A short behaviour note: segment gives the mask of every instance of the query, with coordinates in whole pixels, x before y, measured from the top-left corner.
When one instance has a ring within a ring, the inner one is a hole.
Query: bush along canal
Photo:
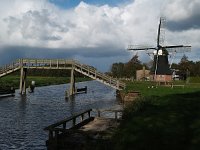
[[[184,93],[164,95],[160,96],[152,96],[144,97],[135,101],[125,109],[122,121],[116,133],[112,138],[112,149],[117,150],[131,149],[138,150],[198,150],[200,147],[200,135],[199,128],[200,124],[199,120],[200,112],[200,91],[193,89],[196,92],[191,92],[184,91]]]

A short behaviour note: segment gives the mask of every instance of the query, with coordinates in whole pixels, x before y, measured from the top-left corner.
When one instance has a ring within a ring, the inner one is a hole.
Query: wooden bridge
[[[48,150],[63,149],[67,150],[76,149],[93,149],[94,147],[99,141],[109,141],[112,136],[115,132],[114,132],[119,125],[119,121],[123,118],[121,118],[123,112],[124,111],[120,109],[114,110],[97,110],[89,109],[82,112],[77,113],[72,116],[57,122],[49,126],[44,128],[44,130],[49,132],[49,137],[47,141],[46,140],[46,145]],[[106,118],[103,114],[106,112],[108,114],[114,114],[115,117],[107,116]],[[93,115],[95,115],[97,111],[97,116]],[[90,113],[93,112],[95,113]],[[108,144],[107,142],[105,143]]]
[[[20,84],[20,92],[21,94],[26,93],[26,83],[27,69],[61,69],[59,70],[66,69],[71,70],[71,83],[70,90],[69,94],[71,95],[75,94],[75,77],[74,73],[75,71],[80,73],[86,76],[98,81],[102,83],[118,90],[121,90],[125,88],[125,83],[122,82],[105,74],[98,71],[93,67],[88,65],[82,64],[77,61],[73,60],[57,59],[19,59],[9,64],[2,67],[0,67],[0,78],[6,75],[21,69]]]

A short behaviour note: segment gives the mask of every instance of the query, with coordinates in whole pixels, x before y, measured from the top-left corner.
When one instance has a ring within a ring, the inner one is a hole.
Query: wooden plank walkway
[[[111,77],[105,74],[100,72],[96,69],[93,67],[88,65],[82,64],[79,62],[74,60],[56,59],[19,59],[11,63],[0,68],[0,78],[6,75],[16,71],[22,68],[33,69],[69,69],[69,70],[73,69],[78,72],[86,76],[98,81],[102,83],[118,90],[124,89],[126,84],[121,81]]]
[[[120,123],[119,121],[119,117],[123,110],[94,110],[98,112],[98,117],[91,117],[91,113],[92,109],[90,109],[83,112],[81,112],[61,121],[60,121],[45,128],[44,130],[49,132],[49,138],[46,142],[47,149],[50,150],[59,149],[74,150],[78,149],[76,150],[86,149],[87,146],[92,147],[97,144],[100,140],[102,143],[102,140],[106,142],[107,143]],[[100,117],[102,112],[111,112],[115,113],[115,118],[104,118]],[[66,126],[69,122],[71,126],[69,127]]]

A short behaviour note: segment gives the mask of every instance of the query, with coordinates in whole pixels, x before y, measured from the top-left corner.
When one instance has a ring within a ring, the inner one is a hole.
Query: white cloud
[[[152,7],[156,7],[146,0],[134,2],[125,6],[111,7],[107,5],[99,6],[90,5],[83,2],[73,9],[69,10],[62,10],[51,4],[45,0],[41,1],[37,0],[36,1],[30,0],[26,1],[18,0],[9,1],[11,5],[6,5],[7,9],[4,10],[1,15],[1,24],[5,28],[1,32],[6,38],[1,37],[1,41],[6,44],[18,45],[23,44],[32,46],[36,45],[41,46],[58,48],[59,47],[73,48],[82,47],[89,47],[110,46],[124,48],[128,43],[135,42],[142,42],[138,40],[143,38],[148,40],[148,36],[153,37],[147,32],[149,28],[151,29],[155,23],[152,23],[152,18],[154,11],[151,11]],[[145,3],[151,4],[151,9],[148,4],[145,7]],[[140,10],[145,9],[145,12]],[[146,31],[147,33],[145,37],[144,36]],[[3,6],[3,2],[1,1],[2,6]]]
[[[199,15],[200,13],[200,9],[199,11],[200,5],[200,1],[198,0],[168,0],[169,1],[166,6],[166,9],[164,11],[165,14],[169,20],[174,20],[178,21],[182,20],[187,19],[190,17],[194,15]]]
[[[107,5],[97,6],[92,5],[82,2],[76,7],[67,10],[61,9],[53,4],[46,0],[0,0],[0,45],[15,46],[15,45],[22,46],[26,46],[50,48],[64,48],[68,49],[73,48],[78,48],[85,47],[92,48],[103,47],[101,48],[109,47],[115,54],[115,50],[125,49],[127,45],[131,44],[150,45],[155,46],[156,44],[158,20],[161,14],[171,21],[178,21],[190,18],[190,16],[200,14],[200,2],[197,0],[189,1],[191,0],[167,0],[169,1],[157,0],[152,1],[146,0],[136,0],[129,4],[113,7]],[[200,33],[200,29],[196,29],[188,29],[184,31],[177,31],[177,32],[166,30],[166,39],[168,44],[180,44],[190,42],[195,45],[195,49],[200,47],[198,40]],[[106,53],[106,48],[101,50]]]

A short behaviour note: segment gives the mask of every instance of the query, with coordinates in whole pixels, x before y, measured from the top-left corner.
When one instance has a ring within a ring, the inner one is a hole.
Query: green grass
[[[70,77],[48,77],[32,76],[28,76],[27,79],[27,88],[31,83],[31,81],[35,81],[36,82],[36,86],[42,86],[53,85],[69,83],[70,81]],[[16,75],[10,75],[8,76],[7,76],[0,78],[0,86],[1,88],[6,87],[12,87],[10,86],[17,88],[15,89],[19,88],[20,77]],[[76,82],[87,81],[90,79],[88,78],[76,78]]]
[[[174,87],[174,88],[162,86],[155,86],[157,85],[153,82],[127,82],[126,87],[127,85],[125,92],[131,91],[132,90],[136,91],[140,91],[142,95],[146,97],[153,96],[163,96],[173,94],[181,94],[190,92],[199,91],[200,87],[200,83],[192,84],[194,83],[185,84],[185,82],[181,81],[176,81],[175,80],[174,85],[182,85],[186,86],[184,88],[180,87]],[[152,87],[153,85],[153,89]]]
[[[148,88],[152,83],[137,82],[130,84],[129,82],[128,87],[129,91],[133,89],[139,91],[143,94],[142,98],[135,101],[133,103],[126,107],[121,124],[118,130],[113,138],[113,149],[118,150],[133,150],[196,150],[200,149],[200,86],[187,85],[184,89],[177,87],[173,89],[169,87]]]
[[[192,83],[200,83],[200,77],[190,77],[190,80],[188,80]]]

